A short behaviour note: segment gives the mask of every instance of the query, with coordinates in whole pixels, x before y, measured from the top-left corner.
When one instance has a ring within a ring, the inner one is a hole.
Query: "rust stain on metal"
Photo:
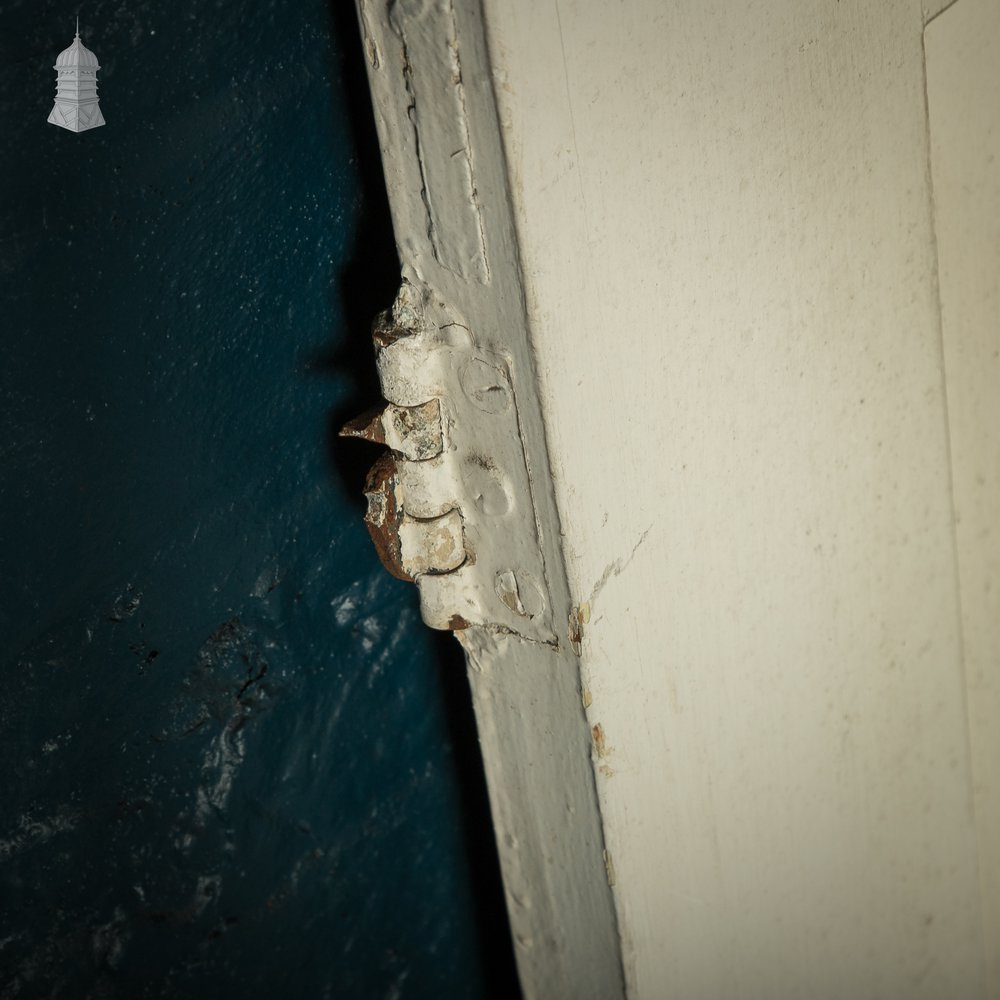
[[[339,431],[339,436],[366,440],[374,443],[385,444],[385,435],[382,420],[382,407],[375,407],[356,417],[347,422]]]
[[[376,349],[380,349],[388,347],[399,340],[416,334],[416,330],[409,326],[396,320],[391,310],[387,310],[380,314],[373,323],[371,335]]]
[[[454,630],[484,625],[555,646],[545,575],[532,508],[531,484],[520,434],[508,359],[478,346],[468,327],[453,317],[431,290],[404,279],[393,306],[378,317],[371,330],[384,404],[345,424],[341,435],[378,443],[390,450],[371,470],[365,490],[369,505],[365,520],[383,565],[397,578],[417,583],[421,591],[421,614],[431,627]]]
[[[396,495],[396,463],[392,454],[387,452],[377,460],[369,471],[366,481],[364,491],[368,504],[368,508],[364,519],[378,555],[383,565],[394,577],[411,583],[415,580],[403,567],[399,530],[401,515]]]

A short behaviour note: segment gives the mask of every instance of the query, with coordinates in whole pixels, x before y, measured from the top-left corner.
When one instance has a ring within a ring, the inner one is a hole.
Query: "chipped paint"
[[[582,653],[582,644],[584,636],[584,626],[589,620],[589,605],[574,606],[569,613],[568,622],[568,638],[574,653],[579,657]],[[587,609],[585,618],[582,611],[583,607]]]
[[[598,763],[597,772],[605,778],[610,778],[615,775],[615,770],[608,764],[607,759],[614,748],[609,745],[602,724],[598,723],[592,726],[591,734],[594,751],[594,760]]]
[[[387,453],[379,458],[369,471],[366,481],[364,491],[367,502],[365,521],[377,553],[384,567],[394,576],[404,581],[413,582],[414,578],[404,569],[398,528],[401,517],[397,491],[396,463],[391,454]]]
[[[422,519],[405,516],[396,526],[404,571],[414,580],[422,574],[444,574],[458,569],[465,561],[467,557],[464,541],[463,518],[456,509],[436,518]]]
[[[603,758],[607,755],[608,749],[602,724],[598,723],[592,726],[592,738],[595,751],[598,758]]]
[[[443,435],[439,400],[433,398],[420,406],[396,406],[389,404],[382,408],[369,411],[345,424],[341,431],[341,436],[361,438],[373,443],[384,444],[408,459],[415,461],[422,461],[438,456],[443,448]]]
[[[607,880],[609,887],[614,887],[616,883],[616,875],[612,857],[609,851],[605,849],[603,852],[603,858],[605,866]]]
[[[429,288],[404,279],[393,306],[375,320],[372,335],[381,387],[388,403],[347,423],[340,434],[384,445],[390,450],[376,462],[366,484],[368,526],[380,558],[392,574],[419,585],[423,617],[430,626],[444,630],[479,625],[549,644],[558,642],[550,626],[551,612],[508,359],[481,348],[467,323],[455,319]]]

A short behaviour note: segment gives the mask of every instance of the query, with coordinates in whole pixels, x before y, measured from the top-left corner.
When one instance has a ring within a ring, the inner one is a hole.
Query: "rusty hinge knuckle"
[[[393,307],[376,320],[373,330],[377,369],[386,405],[347,424],[341,433],[386,445],[389,451],[375,463],[366,483],[369,510],[365,518],[380,558],[390,572],[419,586],[423,618],[432,627],[451,630],[477,625],[544,642],[555,642],[528,472],[518,423],[515,393],[508,359],[478,347],[473,333],[426,290],[404,280]]]

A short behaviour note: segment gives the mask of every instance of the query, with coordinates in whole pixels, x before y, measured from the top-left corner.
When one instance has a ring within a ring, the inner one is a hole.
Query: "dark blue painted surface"
[[[366,320],[392,297],[395,269],[349,4],[322,0],[90,2],[81,11],[81,35],[101,60],[100,94],[107,127],[79,135],[48,125],[55,55],[72,40],[75,6],[38,0],[0,3],[0,300],[2,304],[0,531],[0,997],[405,997],[510,995],[514,987],[493,858],[474,761],[460,662],[419,624],[414,593],[379,568],[360,520],[358,466],[374,456],[340,449],[329,428],[373,392]]]

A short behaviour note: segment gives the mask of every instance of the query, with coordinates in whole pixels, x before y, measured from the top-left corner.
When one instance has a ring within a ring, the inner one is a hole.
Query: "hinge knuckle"
[[[422,616],[430,626],[444,630],[480,626],[544,642],[555,642],[529,475],[518,420],[516,396],[509,359],[477,346],[474,334],[426,291],[405,280],[392,308],[375,320],[373,331],[377,369],[386,405],[375,417],[369,414],[349,423],[341,433],[385,444],[391,450],[373,466],[366,485],[369,507],[366,520],[380,558],[393,575],[415,581],[420,591]]]

